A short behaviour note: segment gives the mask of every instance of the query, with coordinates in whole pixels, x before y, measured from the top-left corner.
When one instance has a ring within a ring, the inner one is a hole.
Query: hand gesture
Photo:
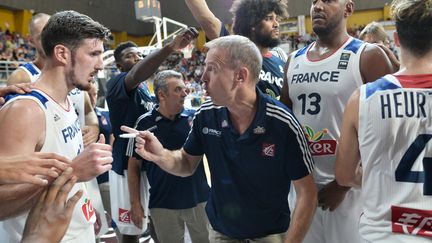
[[[113,160],[112,155],[112,146],[105,144],[105,139],[102,133],[97,143],[93,143],[86,147],[83,152],[78,155],[72,162],[72,166],[74,170],[75,175],[78,177],[78,181],[88,181],[101,174],[111,169],[112,165],[111,164]]]
[[[344,199],[347,192],[350,188],[349,187],[345,187],[338,185],[336,181],[334,180],[323,187],[318,193],[318,206],[325,210],[329,209],[330,211],[334,211],[340,204]]]
[[[121,130],[130,133],[137,134],[135,141],[136,142],[135,146],[136,146],[135,152],[139,155],[146,160],[155,162],[156,163],[160,160],[163,154],[164,148],[160,142],[154,135],[154,134],[148,131],[138,131],[132,128],[125,126],[121,126]]]
[[[5,102],[4,97],[9,94],[14,93],[22,94],[31,92],[32,90],[33,85],[29,83],[23,83],[21,84],[17,84],[4,87],[0,87],[0,105],[3,105]]]
[[[23,236],[22,243],[33,242],[38,242],[42,240],[45,242],[60,242],[64,235],[68,227],[76,204],[82,195],[82,190],[79,191],[67,201],[68,194],[78,179],[72,175],[72,168],[69,167],[55,180],[51,186],[42,193],[37,203],[30,212],[25,225]]]
[[[0,184],[30,183],[42,186],[48,184],[47,177],[54,179],[58,177],[60,173],[70,166],[70,160],[54,153],[44,153],[36,152],[29,155],[20,155],[2,158],[0,164]]]
[[[169,45],[173,51],[179,51],[179,50],[184,48],[188,45],[195,39],[198,37],[198,32],[195,28],[191,27],[183,31],[172,40],[169,44]]]
[[[84,147],[86,147],[93,143],[97,141],[99,133],[99,129],[95,126],[84,126],[81,130],[82,132]]]

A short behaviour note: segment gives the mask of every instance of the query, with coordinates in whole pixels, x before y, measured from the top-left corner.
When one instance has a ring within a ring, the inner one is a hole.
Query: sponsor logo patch
[[[131,220],[130,211],[125,209],[119,208],[119,222],[127,223],[131,223]]]
[[[90,220],[95,213],[94,209],[90,201],[90,199],[86,198],[83,205],[82,206],[82,210],[83,214],[87,221],[91,221]]]
[[[275,155],[275,144],[270,144],[264,143],[262,146],[262,156],[269,157],[274,157]]]
[[[328,129],[324,129],[320,131],[315,132],[312,128],[306,125],[304,127],[305,135],[308,140],[308,145],[312,155],[315,156],[334,155],[336,152],[337,143],[336,140],[328,140],[322,139],[326,133],[327,135],[328,133]]]
[[[415,235],[428,237],[432,237],[432,210],[423,210],[393,206],[391,208],[392,228],[392,232],[406,234],[411,235]]]

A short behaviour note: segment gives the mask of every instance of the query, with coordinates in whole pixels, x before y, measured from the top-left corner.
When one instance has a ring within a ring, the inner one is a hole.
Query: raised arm
[[[195,39],[197,38],[197,34],[189,30],[185,30],[180,34],[175,37],[172,41],[161,49],[153,52],[137,63],[134,66],[128,73],[125,78],[125,87],[127,92],[129,92],[138,86],[142,81],[147,80],[150,76],[154,74],[165,59],[172,53],[186,47],[189,44]]]
[[[360,161],[360,155],[358,139],[359,101],[359,90],[356,90],[351,96],[345,109],[340,139],[339,140],[339,147],[338,147],[335,165],[335,172],[336,180],[340,185],[354,187],[361,187],[361,177],[362,179],[361,169],[359,165]]]
[[[366,83],[374,81],[383,76],[390,73],[393,73],[393,67],[387,55],[381,48],[376,45],[371,44],[367,44],[364,50],[361,55],[360,62],[360,70],[363,81],[363,83]]]
[[[186,4],[191,12],[195,19],[205,32],[208,39],[212,40],[218,38],[220,33],[222,23],[211,11],[208,6],[205,0],[185,0]]]

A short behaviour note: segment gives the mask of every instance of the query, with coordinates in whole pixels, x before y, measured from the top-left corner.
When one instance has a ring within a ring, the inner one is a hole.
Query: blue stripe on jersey
[[[383,77],[371,83],[367,83],[366,86],[366,98],[370,97],[372,95],[376,92],[379,91],[396,89],[401,88]]]
[[[46,103],[48,100],[48,99],[38,92],[33,90],[29,93],[23,94],[11,94],[6,96],[5,98],[6,102],[18,96],[32,96],[36,98],[43,104],[45,108],[47,108]]]
[[[297,58],[297,57],[302,55],[306,53],[309,47],[309,45],[308,45],[304,47],[299,50],[298,51],[294,57]]]
[[[40,72],[36,70],[32,64],[33,63],[26,63],[21,66],[25,67],[32,75],[33,76],[40,74],[38,73]]]
[[[344,49],[344,50],[348,50],[351,51],[356,54],[359,49],[364,42],[360,40],[354,38]]]

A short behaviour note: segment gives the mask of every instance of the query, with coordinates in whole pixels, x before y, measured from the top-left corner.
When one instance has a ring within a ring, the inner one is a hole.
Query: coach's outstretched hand
[[[113,160],[112,155],[112,146],[105,144],[105,137],[101,134],[99,138],[98,142],[90,144],[89,146],[85,148],[83,152],[73,159],[72,164],[73,169],[75,174],[80,182],[88,181],[105,172],[112,168],[111,164]]]
[[[73,176],[73,169],[69,166],[42,194],[37,203],[30,212],[25,225],[23,236],[22,243],[36,243],[40,242],[49,243],[57,243],[62,239],[69,225],[75,205],[81,197],[83,192],[81,190],[75,193],[76,194],[67,200],[69,193],[77,180],[76,176]]]
[[[151,161],[158,163],[163,155],[164,148],[160,142],[157,137],[155,137],[153,133],[148,131],[138,131],[134,129],[127,126],[121,126],[121,130],[128,133],[133,133],[138,135],[135,139],[136,153],[146,160]]]

